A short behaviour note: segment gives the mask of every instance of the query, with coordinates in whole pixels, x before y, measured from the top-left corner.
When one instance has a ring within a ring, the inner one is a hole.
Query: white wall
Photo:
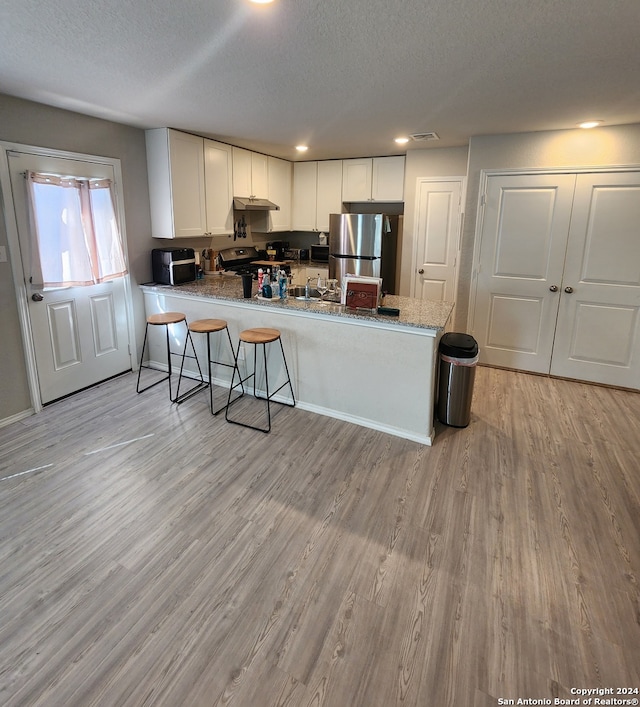
[[[467,192],[460,272],[456,311],[455,328],[460,331],[466,331],[467,324],[478,201],[478,193],[481,170],[494,169],[518,169],[565,168],[569,169],[610,166],[640,166],[640,124],[626,126],[602,127],[589,130],[576,129],[572,130],[475,137],[470,140]]]

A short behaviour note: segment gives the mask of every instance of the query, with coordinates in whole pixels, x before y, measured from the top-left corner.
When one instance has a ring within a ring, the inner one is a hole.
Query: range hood
[[[233,209],[240,211],[247,211],[256,210],[261,211],[280,210],[280,207],[267,199],[262,198],[240,197],[234,197],[233,202]]]

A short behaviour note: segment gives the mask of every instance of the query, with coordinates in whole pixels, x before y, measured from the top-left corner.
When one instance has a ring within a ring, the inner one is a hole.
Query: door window
[[[30,278],[33,285],[45,287],[60,287],[92,285],[123,276],[127,272],[122,244],[113,203],[112,186],[110,179],[89,179],[54,175],[28,171],[26,175],[31,213],[32,226],[31,230],[32,236],[30,259]]]

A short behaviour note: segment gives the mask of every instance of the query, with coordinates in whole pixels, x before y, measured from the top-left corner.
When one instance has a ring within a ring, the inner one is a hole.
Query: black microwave
[[[158,284],[177,285],[196,280],[196,272],[195,253],[193,248],[162,248],[152,250],[152,260],[153,278],[154,282]]]
[[[324,244],[311,244],[310,260],[315,261],[328,262],[329,254],[329,246]]]

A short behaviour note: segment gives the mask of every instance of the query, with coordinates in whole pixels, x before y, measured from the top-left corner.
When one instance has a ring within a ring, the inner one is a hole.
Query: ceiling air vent
[[[411,139],[418,142],[425,141],[429,141],[440,140],[439,136],[435,132],[431,131],[432,132],[416,133],[410,135]]]

